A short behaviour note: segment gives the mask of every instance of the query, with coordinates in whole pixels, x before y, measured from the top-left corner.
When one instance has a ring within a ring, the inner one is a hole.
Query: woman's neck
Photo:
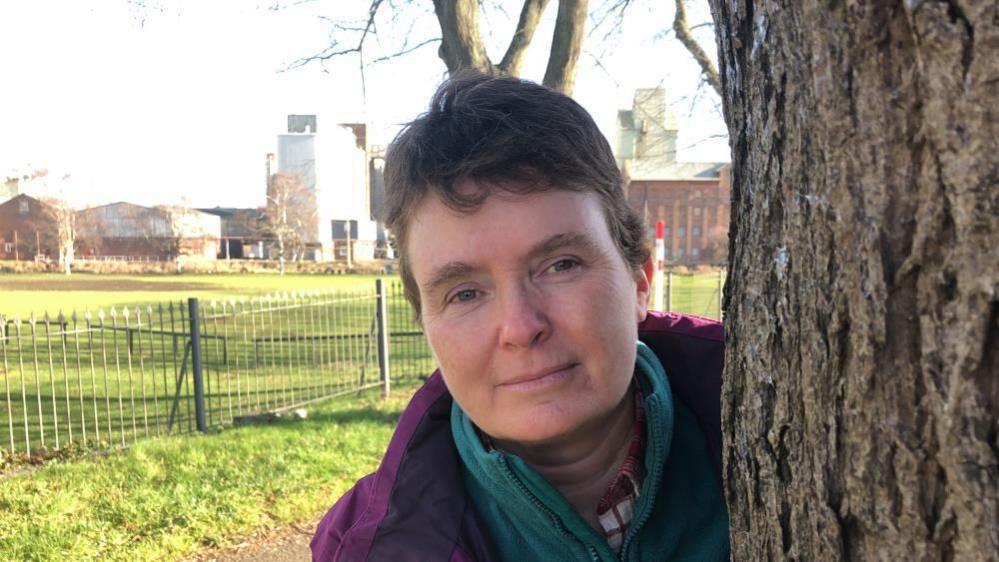
[[[519,456],[559,491],[580,515],[596,530],[601,531],[596,511],[599,502],[627,456],[635,419],[635,408],[633,390],[629,389],[618,405],[607,415],[592,421],[572,434],[555,441],[542,444],[525,444],[499,440],[495,441],[496,446],[505,452]]]

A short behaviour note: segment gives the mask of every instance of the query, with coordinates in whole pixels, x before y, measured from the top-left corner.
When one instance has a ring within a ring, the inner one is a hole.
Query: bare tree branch
[[[338,31],[360,33],[366,32],[366,26],[354,26],[346,25],[335,19],[324,15],[319,15],[317,18],[328,23],[332,28]]]
[[[543,84],[548,87],[571,96],[574,86],[579,56],[582,50],[582,44],[585,34],[585,26],[587,19],[587,0],[560,0],[551,49]]]
[[[677,37],[699,65],[707,83],[711,86],[720,97],[722,93],[717,67],[704,50],[693,37],[687,21],[685,4],[685,0],[675,0],[676,8],[673,29]]]
[[[365,42],[368,36],[371,35],[375,26],[375,19],[379,8],[382,4],[384,0],[372,0],[369,8],[369,12],[367,21],[363,28],[356,28],[342,27],[343,30],[359,30],[361,34],[356,46],[336,49],[341,46],[335,41],[321,53],[307,57],[302,58],[288,65],[283,71],[299,68],[311,62],[320,61],[326,61],[333,58],[353,53],[362,54]],[[363,56],[362,58],[362,73],[363,71]]]
[[[486,52],[481,36],[479,21],[479,7],[476,0],[434,0],[435,11],[441,28],[442,38],[439,54],[451,74],[463,68],[474,68],[490,74],[494,72],[494,67]]]
[[[374,64],[393,59],[397,57],[405,55],[415,51],[427,45],[440,42],[442,38],[436,37],[422,41],[410,47],[405,46],[400,50],[391,54],[374,59],[369,64]]]
[[[499,64],[499,68],[501,72],[515,76],[519,76],[528,48],[531,43],[541,17],[547,6],[548,0],[525,0],[517,26],[507,50]]]
[[[589,37],[596,34],[598,30],[602,29],[607,20],[613,15],[612,24],[600,39],[602,42],[606,42],[616,34],[620,32],[623,24],[625,13],[632,4],[634,0],[614,0],[607,3],[602,10],[595,10],[591,17],[592,27],[587,36]]]
[[[289,2],[283,4],[276,0],[271,6],[267,7],[269,11],[278,11],[292,7],[304,4],[313,3],[319,0],[297,0]]]

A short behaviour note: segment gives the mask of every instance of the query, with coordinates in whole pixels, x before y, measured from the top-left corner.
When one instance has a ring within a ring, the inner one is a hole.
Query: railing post
[[[383,382],[383,396],[388,397],[390,390],[389,339],[389,334],[387,312],[387,302],[385,287],[383,279],[376,279],[377,310],[378,356],[380,375]]]
[[[204,387],[202,371],[202,361],[200,343],[200,327],[198,298],[188,298],[190,329],[192,368],[192,374],[194,385],[194,394],[196,418],[196,424],[198,431],[203,432],[207,430],[205,415]]]
[[[718,309],[718,320],[722,320],[723,316],[722,306],[723,302],[723,293],[724,273],[724,269],[719,268],[717,280]]]
[[[672,271],[668,271],[666,274],[665,301],[664,308],[665,312],[671,312],[672,310],[673,277]]]

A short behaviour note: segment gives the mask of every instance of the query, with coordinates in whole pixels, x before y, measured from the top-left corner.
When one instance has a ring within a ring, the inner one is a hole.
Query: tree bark
[[[675,0],[675,13],[673,25],[673,29],[677,38],[699,65],[704,79],[715,91],[718,95],[722,95],[720,80],[717,68],[706,52],[694,38],[691,32],[686,15],[685,0]]]
[[[573,92],[579,57],[584,37],[588,0],[560,0],[558,10],[552,44],[543,84],[548,87],[565,94],[571,96]]]
[[[711,0],[718,44],[723,97],[733,159],[730,265],[725,297],[727,346],[723,412],[725,435],[725,483],[735,560],[987,560],[999,553],[999,324],[997,293],[999,274],[999,126],[995,112],[999,98],[999,17],[996,2],[983,0],[827,1]]]
[[[547,6],[548,0],[525,0],[516,29],[506,52],[499,65],[499,70],[505,74],[519,76],[527,50],[532,40],[541,17]]]
[[[479,19],[479,7],[476,0],[434,0],[435,12],[441,28],[442,38],[439,55],[447,67],[449,74],[453,74],[459,70],[472,67],[488,74],[494,73],[494,67],[487,54],[481,37]]]

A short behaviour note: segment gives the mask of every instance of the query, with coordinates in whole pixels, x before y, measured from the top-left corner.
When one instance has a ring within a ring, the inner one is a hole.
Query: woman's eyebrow
[[[458,278],[466,277],[477,271],[477,268],[467,263],[458,261],[451,261],[435,269],[432,273],[425,287],[425,292],[429,294],[433,294],[438,291],[441,287],[453,281]]]
[[[554,235],[534,245],[526,256],[529,261],[550,254],[567,247],[574,247],[590,251],[594,251],[598,248],[595,243],[587,234],[578,232],[567,232]]]

